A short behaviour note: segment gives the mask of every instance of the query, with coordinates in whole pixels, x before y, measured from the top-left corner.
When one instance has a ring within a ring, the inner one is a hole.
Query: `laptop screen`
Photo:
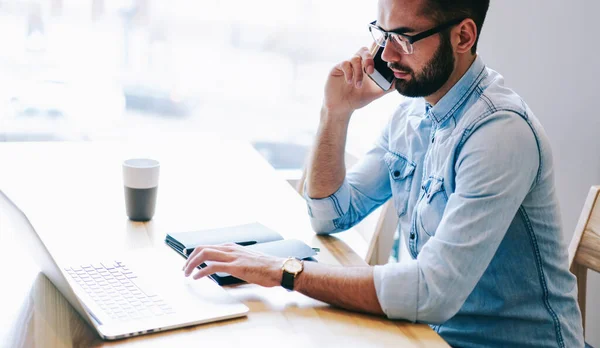
[[[7,223],[13,228],[18,231],[19,236],[23,237],[31,256],[32,256],[41,270],[68,301],[77,311],[86,322],[95,328],[95,325],[71,288],[67,280],[46,246],[35,230],[27,216],[0,190],[0,218],[3,226]]]

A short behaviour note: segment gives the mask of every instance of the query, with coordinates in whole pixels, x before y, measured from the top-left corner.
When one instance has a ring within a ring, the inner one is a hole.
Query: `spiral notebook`
[[[168,233],[165,239],[165,243],[185,258],[191,254],[196,246],[203,245],[214,245],[232,242],[265,254],[278,257],[294,257],[308,261],[317,261],[312,257],[317,254],[316,250],[299,240],[293,239],[285,239],[278,233],[259,223],[247,224],[213,229],[184,232]],[[230,275],[230,274],[219,272],[208,276],[220,285],[229,285],[243,282],[243,281]]]

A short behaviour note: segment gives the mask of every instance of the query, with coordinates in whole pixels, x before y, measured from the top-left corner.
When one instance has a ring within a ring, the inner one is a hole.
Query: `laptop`
[[[19,229],[19,235],[25,237],[32,255],[42,271],[88,324],[94,328],[102,339],[111,340],[134,336],[244,316],[248,314],[249,308],[235,299],[217,284],[207,278],[195,281],[189,278],[185,278],[180,270],[151,250],[128,253],[122,256],[105,260],[77,260],[68,264],[58,263],[35,230],[27,216],[0,190],[0,213]]]

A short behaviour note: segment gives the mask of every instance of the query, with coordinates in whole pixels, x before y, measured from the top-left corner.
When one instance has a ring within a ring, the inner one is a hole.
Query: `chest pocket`
[[[415,164],[402,156],[388,151],[384,156],[384,159],[388,167],[393,198],[395,206],[399,216],[406,214],[413,176],[415,168]]]
[[[430,236],[434,235],[441,221],[448,199],[443,183],[443,178],[438,178],[431,176],[425,181],[422,187],[423,191],[423,195],[418,206],[418,221],[423,232]]]

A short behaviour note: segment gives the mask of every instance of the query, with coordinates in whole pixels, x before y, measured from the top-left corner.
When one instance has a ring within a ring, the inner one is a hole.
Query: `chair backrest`
[[[369,226],[369,230],[373,233],[370,237],[365,261],[371,265],[382,265],[388,263],[392,249],[394,245],[394,238],[398,223],[398,216],[392,199],[389,199],[383,206],[379,208],[380,212],[376,224]]]
[[[578,290],[578,300],[582,316],[583,323],[585,327],[586,292],[587,270],[590,269],[600,273],[600,186],[592,186],[589,192],[569,247],[569,263],[571,272],[577,276]]]

